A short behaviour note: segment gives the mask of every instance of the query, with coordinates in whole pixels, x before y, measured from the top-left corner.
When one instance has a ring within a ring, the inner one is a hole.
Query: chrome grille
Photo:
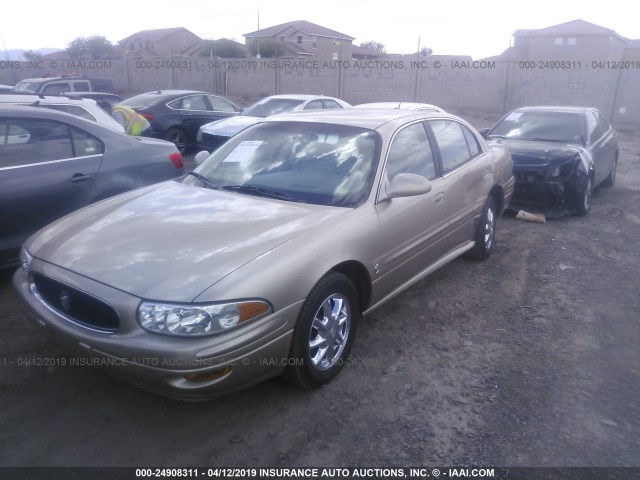
[[[32,281],[36,295],[51,309],[63,316],[85,327],[107,332],[115,332],[119,327],[119,317],[116,311],[109,305],[103,301],[82,291],[46,276],[38,273],[32,273]]]

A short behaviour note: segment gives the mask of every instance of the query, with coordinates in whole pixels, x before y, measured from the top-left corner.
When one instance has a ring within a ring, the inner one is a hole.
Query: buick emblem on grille
[[[60,293],[59,298],[61,305],[66,311],[70,311],[71,307],[71,299],[70,295],[68,291],[63,289]]]

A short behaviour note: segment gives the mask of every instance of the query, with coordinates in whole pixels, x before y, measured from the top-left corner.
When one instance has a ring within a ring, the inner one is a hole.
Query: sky
[[[262,28],[297,20],[306,20],[355,38],[354,45],[371,40],[384,44],[388,53],[413,53],[423,47],[430,47],[435,55],[470,55],[475,59],[498,55],[508,48],[513,32],[519,29],[540,29],[579,18],[613,30],[626,38],[640,39],[640,24],[632,2],[617,0],[602,1],[570,0],[537,0],[532,2],[461,0],[446,1],[372,0],[153,0],[112,0],[99,6],[94,2],[67,0],[62,7],[47,0],[31,0],[28,5],[15,1],[4,1],[0,13],[0,50],[13,49],[65,48],[74,38],[101,35],[114,43],[140,30],[176,27],[184,27],[205,39],[231,38],[244,44],[244,34]]]

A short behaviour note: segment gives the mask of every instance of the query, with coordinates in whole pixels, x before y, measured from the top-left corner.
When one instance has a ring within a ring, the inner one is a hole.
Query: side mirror
[[[385,190],[388,198],[397,198],[414,196],[426,194],[432,190],[432,183],[427,179],[419,175],[408,173],[400,173],[394,176],[392,181],[386,183]]]
[[[490,128],[484,128],[480,130],[479,131],[478,133],[484,138],[486,138],[487,135],[490,130]]]
[[[197,165],[199,165],[211,154],[207,151],[200,151],[195,155],[194,160]]]

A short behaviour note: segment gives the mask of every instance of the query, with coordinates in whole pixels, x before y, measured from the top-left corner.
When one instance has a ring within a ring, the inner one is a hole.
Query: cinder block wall
[[[640,69],[599,69],[522,69],[519,61],[488,60],[484,64],[471,62],[469,57],[444,57],[432,56],[416,64],[410,59],[388,61],[302,62],[266,59],[214,59],[187,57],[109,60],[101,63],[56,61],[44,61],[37,65],[26,62],[9,62],[0,69],[0,83],[13,84],[22,79],[50,75],[72,75],[105,77],[113,80],[119,94],[126,96],[157,89],[197,89],[230,96],[244,106],[255,99],[278,93],[304,93],[337,96],[353,104],[377,101],[415,101],[435,104],[456,113],[482,113],[496,116],[519,106],[549,104],[594,106],[600,109],[617,126],[637,127],[640,123]]]

